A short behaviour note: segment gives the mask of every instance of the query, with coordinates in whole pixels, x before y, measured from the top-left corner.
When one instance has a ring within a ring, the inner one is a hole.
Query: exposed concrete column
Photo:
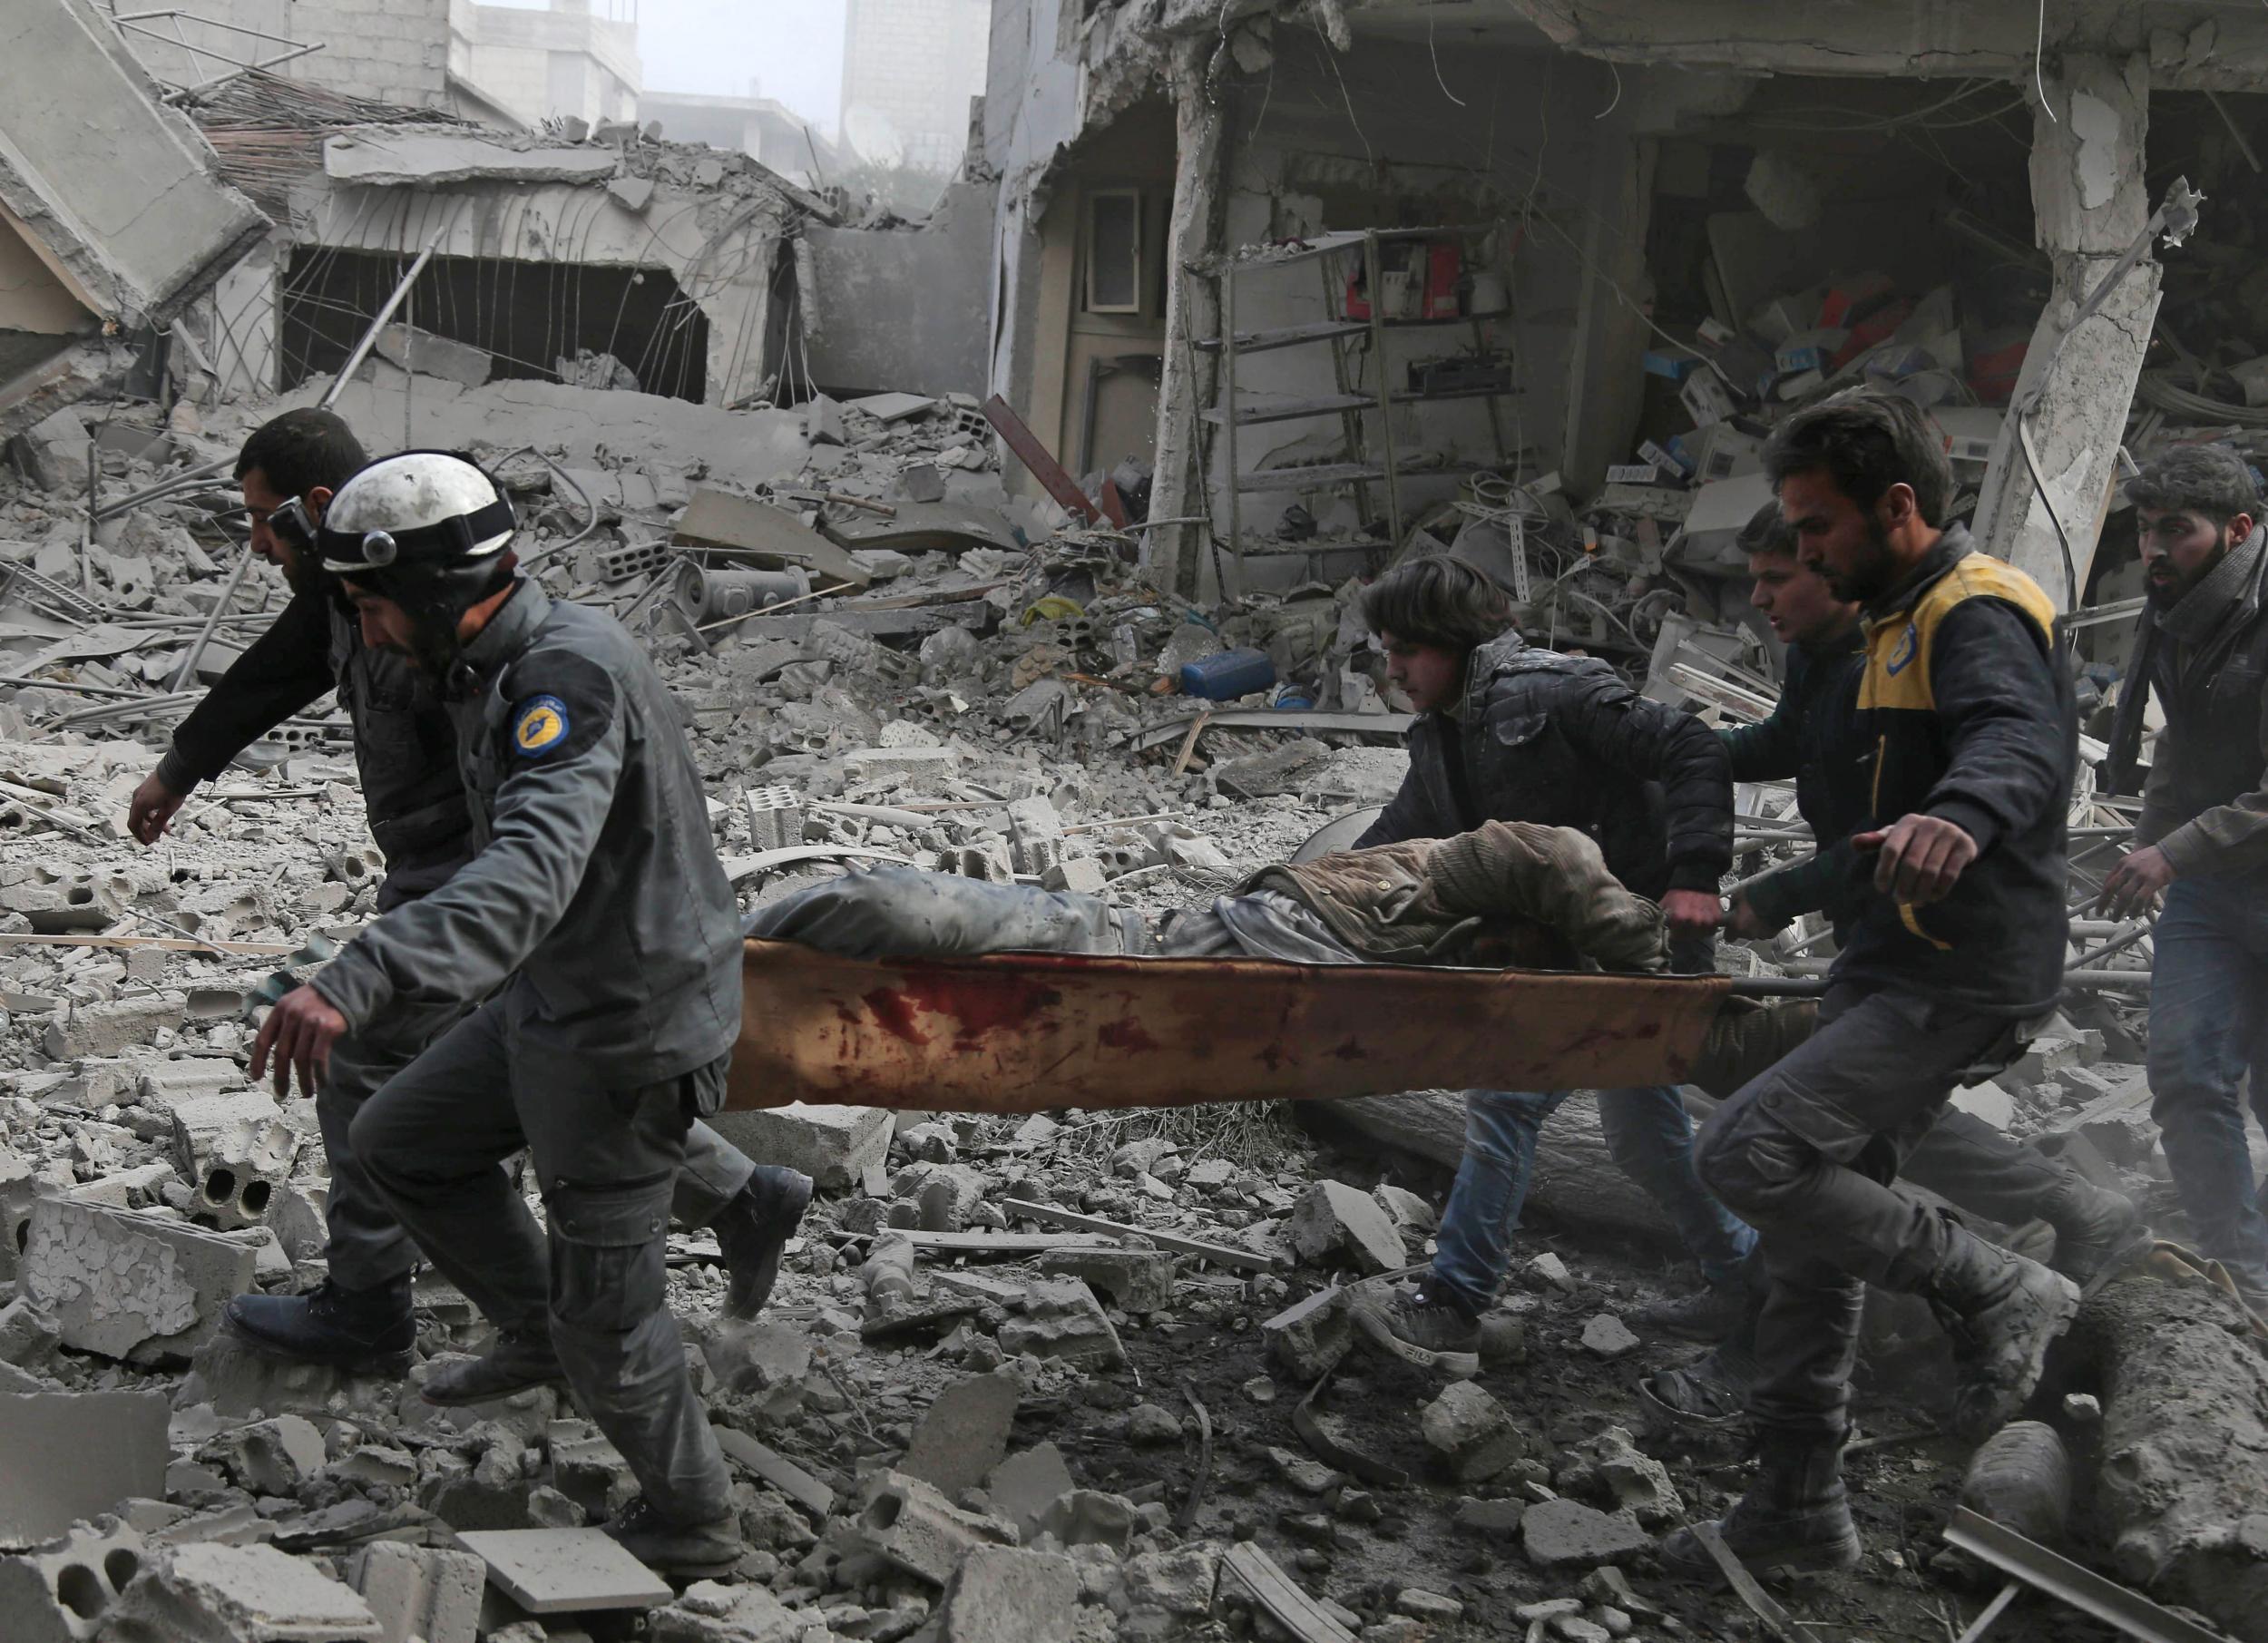
[[[1217,288],[1209,278],[1185,275],[1185,265],[1221,255],[1226,230],[1225,152],[1233,111],[1229,64],[1217,36],[1204,35],[1175,42],[1169,74],[1176,114],[1176,172],[1167,249],[1167,298],[1150,517],[1168,519],[1209,513],[1200,410],[1211,405],[1217,390],[1219,356],[1195,351],[1190,341],[1219,334]],[[1160,589],[1193,592],[1208,527],[1202,523],[1162,526],[1147,533],[1144,565]],[[1217,52],[1223,54],[1217,76],[1211,73]]]
[[[2062,547],[2031,477],[2012,415],[1997,445],[1973,523],[1979,545],[2028,572],[2063,610],[2074,578],[2083,598],[2128,412],[2159,301],[2161,275],[2156,260],[2146,259],[2129,272],[2096,313],[2066,337],[2067,319],[2143,229],[2151,212],[2144,170],[2148,89],[2148,60],[2068,55],[2046,86],[2049,113],[2037,111],[2030,168],[2038,242],[2052,258],[2053,293],[2037,328],[2011,404],[2033,406],[2026,419],[2040,478],[2070,543],[2073,564],[2068,574]]]
[[[1585,271],[1569,370],[1560,474],[1577,494],[1595,494],[1611,464],[1622,461],[1634,442],[1645,388],[1639,363],[1651,332],[1637,303],[1651,293],[1645,253],[1657,146],[1654,138],[1637,134],[1629,122],[1608,120],[1593,133],[1580,261]]]

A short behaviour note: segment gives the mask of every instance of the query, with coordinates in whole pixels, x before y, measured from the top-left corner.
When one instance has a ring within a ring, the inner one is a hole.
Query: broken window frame
[[[1142,317],[1148,313],[1144,276],[1147,249],[1144,220],[1145,191],[1138,187],[1091,189],[1082,195],[1080,238],[1082,311],[1091,314]],[[1099,208],[1105,201],[1124,202],[1129,207],[1130,250],[1126,271],[1127,299],[1120,303],[1099,300],[1097,276],[1100,261],[1097,252]]]

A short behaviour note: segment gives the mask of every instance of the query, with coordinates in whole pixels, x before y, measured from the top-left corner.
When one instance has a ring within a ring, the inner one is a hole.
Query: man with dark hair
[[[1775,501],[1761,509],[1743,532],[1755,606],[1788,648],[1783,691],[1772,715],[1761,723],[1721,729],[1736,783],[1795,778],[1798,809],[1816,841],[1813,856],[1735,887],[1726,930],[1737,938],[1766,937],[1804,911],[1825,910],[1841,938],[1862,908],[1840,892],[1838,845],[1866,822],[1866,772],[1851,760],[1858,691],[1866,655],[1858,607],[1836,599],[1817,571],[1804,563]],[[2143,1237],[2136,1206],[2123,1195],[2098,1188],[2068,1164],[2013,1140],[1968,1112],[1949,1105],[1907,1159],[1901,1176],[1967,1209],[2012,1226],[2042,1219],[2055,1230],[2054,1266],[2082,1284]],[[1655,1400],[1678,1413],[1706,1423],[1735,1416],[1755,1374],[1754,1328],[1765,1296],[1754,1291],[1751,1312],[1713,1352],[1692,1364],[1663,1372],[1645,1383]]]
[[[1755,1335],[1761,1372],[1748,1400],[1759,1447],[1757,1477],[1718,1527],[1735,1553],[1755,1569],[1850,1568],[1862,1555],[1840,1474],[1864,1283],[1925,1295],[1952,1335],[1962,1378],[1954,1416],[1959,1430],[1980,1440],[2016,1413],[2037,1384],[2047,1349],[2077,1311],[2077,1286],[2038,1264],[1999,1249],[1892,1185],[1906,1157],[1940,1115],[1951,1090],[2006,1066],[2058,999],[2065,944],[2066,815],[2076,761],[2076,712],[2048,598],[2020,572],[1972,551],[1965,527],[1943,520],[1950,474],[1941,447],[1906,401],[1858,394],[1800,412],[1774,429],[1765,460],[1804,562],[1820,569],[1837,595],[1863,606],[1865,650],[1853,729],[1837,759],[1869,767],[1859,834],[1832,847],[1845,875],[1823,899],[1846,932],[1814,1035],[1727,1100],[1702,1130],[1701,1178],[1760,1230],[1769,1292]],[[1696,1534],[1682,1530],[1660,1546],[1666,1567],[1699,1579],[1721,1578]]]
[[[2244,460],[2224,445],[2181,447],[2148,464],[2126,489],[2136,509],[2150,607],[2120,718],[2137,723],[2148,694],[2156,692],[2166,721],[2156,738],[2135,847],[2107,877],[2100,905],[2122,918],[2165,899],[2155,934],[2148,1065],[2154,1109],[2183,1206],[2204,1252],[2224,1263],[2253,1309],[2268,1313],[2268,1218],[2257,1199],[2247,1143],[2243,1082],[2250,1071],[2252,1110],[2268,1124],[2268,601],[2263,592],[2268,568],[2257,489]]]
[[[1443,557],[1400,566],[1367,590],[1363,611],[1388,658],[1388,674],[1420,714],[1409,735],[1410,768],[1396,796],[1356,847],[1462,835],[1491,820],[1571,827],[1596,839],[1613,875],[1636,894],[1661,904],[1685,968],[1706,968],[1707,941],[1721,914],[1717,884],[1730,865],[1731,787],[1723,749],[1699,722],[1638,696],[1604,662],[1529,645],[1511,626],[1505,593],[1475,568]],[[1426,1276],[1362,1315],[1374,1337],[1383,1333],[1455,1374],[1478,1368],[1478,1321],[1504,1279],[1540,1125],[1569,1092],[1467,1091],[1467,1144]],[[1755,1236],[1704,1190],[1694,1172],[1690,1121],[1674,1087],[1601,1090],[1600,1117],[1612,1157],[1663,1206],[1698,1262],[1709,1289],[1640,1320],[1703,1339],[1732,1320]]]
[[[250,550],[285,575],[291,599],[176,730],[168,752],[131,798],[128,828],[143,846],[155,846],[198,781],[216,778],[251,742],[333,689],[347,710],[371,833],[387,863],[376,905],[381,915],[445,884],[473,855],[472,819],[457,766],[456,738],[440,695],[400,656],[366,645],[333,581],[322,568],[313,538],[336,491],[365,464],[365,453],[346,422],[327,409],[287,411],[251,433],[235,467],[251,524]],[[327,1073],[314,1091],[328,1169],[327,1278],[309,1295],[244,1294],[230,1302],[223,1319],[230,1333],[270,1353],[362,1373],[406,1374],[415,1339],[411,1277],[417,1253],[372,1182],[351,1141],[351,1120],[369,1096],[478,1002],[452,999],[407,1007],[333,1045]],[[752,1316],[768,1295],[785,1243],[809,1198],[810,1181],[795,1171],[757,1167],[703,1125],[692,1139],[676,1209],[680,1220],[711,1227],[732,1271],[726,1309]]]

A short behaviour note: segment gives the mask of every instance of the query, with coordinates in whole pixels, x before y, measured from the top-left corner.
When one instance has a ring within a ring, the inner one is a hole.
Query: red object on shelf
[[[1430,243],[1421,317],[1431,319],[1455,318],[1460,313],[1458,289],[1462,275],[1461,248],[1455,241],[1442,240]]]

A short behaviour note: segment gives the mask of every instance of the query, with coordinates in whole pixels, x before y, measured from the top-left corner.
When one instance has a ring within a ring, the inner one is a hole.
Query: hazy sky
[[[747,96],[751,76],[761,82],[760,94],[776,98],[832,136],[838,122],[846,0],[639,0],[639,48],[648,89]]]

